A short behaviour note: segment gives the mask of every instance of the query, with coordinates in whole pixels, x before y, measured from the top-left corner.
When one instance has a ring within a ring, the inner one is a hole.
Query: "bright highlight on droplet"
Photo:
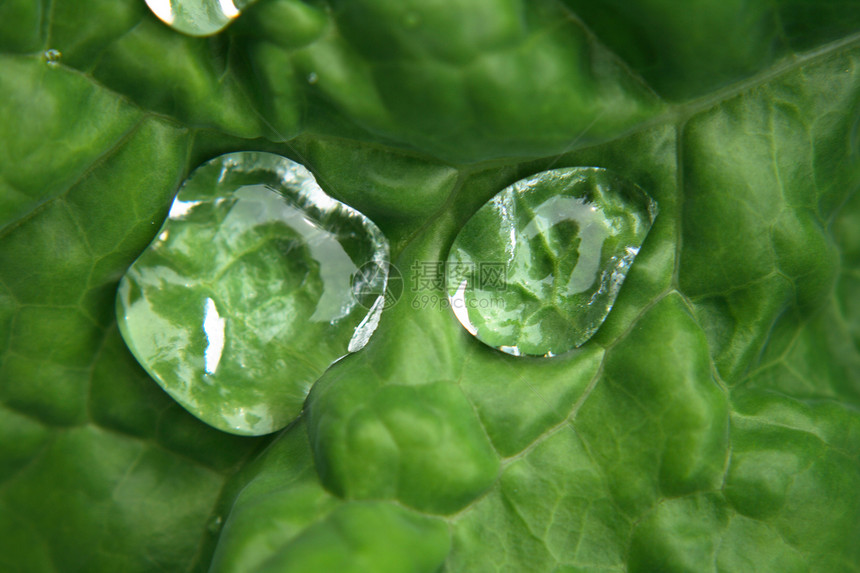
[[[165,222],[146,251],[133,263],[120,283],[117,299],[117,316],[121,334],[138,361],[165,390],[194,415],[219,429],[241,434],[265,434],[284,427],[300,413],[310,387],[332,362],[365,346],[378,324],[387,282],[388,244],[378,228],[364,215],[327,195],[304,167],[284,157],[266,153],[249,152],[223,155],[197,168],[179,190]],[[381,270],[361,283],[367,288],[360,298],[352,287],[359,269],[369,264]]]
[[[171,0],[146,0],[146,2],[151,11],[161,20],[167,24],[172,25],[174,21],[174,16],[171,4]]]
[[[185,201],[175,200],[171,206],[168,217],[173,219],[185,217],[194,207],[200,203],[200,201]]]
[[[470,321],[466,305],[465,290],[468,285],[468,280],[464,279],[451,297],[450,296],[451,307],[456,317],[460,322],[473,336],[477,335],[477,331]]]
[[[239,16],[243,8],[257,0],[238,0],[238,4],[232,0],[146,0],[148,7],[159,19],[176,30],[192,36],[206,36],[215,34],[222,30],[233,20]]]
[[[578,167],[543,172],[518,182],[503,190],[482,207],[465,225],[452,245],[446,267],[448,296],[456,319],[473,335],[484,343],[513,356],[554,356],[580,346],[593,336],[608,315],[631,266],[657,215],[657,205],[643,190],[606,169],[590,167]]]
[[[207,298],[203,327],[208,343],[204,352],[205,370],[207,374],[214,374],[218,367],[224,347],[225,323],[227,321],[219,316],[215,303],[212,298]]]
[[[233,2],[232,0],[220,0],[220,4],[221,10],[225,17],[232,19],[238,16],[240,12]]]

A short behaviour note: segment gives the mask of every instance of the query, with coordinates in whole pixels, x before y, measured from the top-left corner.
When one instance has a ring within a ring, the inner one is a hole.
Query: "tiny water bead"
[[[384,271],[365,277],[361,298],[350,287],[359,268],[369,263],[386,270],[389,245],[377,227],[364,215],[327,195],[304,167],[284,157],[268,153],[244,152],[220,156],[198,167],[180,189],[156,238],[130,267],[118,288],[117,313],[120,331],[129,349],[154,379],[185,408],[210,425],[236,434],[259,435],[283,428],[299,414],[311,385],[333,361],[364,346],[375,328],[384,304],[382,293],[367,301],[367,292],[385,293],[387,277]]]
[[[462,229],[452,245],[446,265],[446,286],[451,307],[456,317],[469,332],[486,344],[512,355],[553,356],[580,346],[593,336],[608,315],[631,266],[657,215],[657,204],[639,187],[606,169],[594,167],[574,167],[546,171],[517,182],[506,188],[481,207]]]
[[[49,49],[44,52],[43,56],[46,62],[49,66],[54,67],[58,66],[62,57],[62,53],[56,49]]]
[[[217,516],[212,517],[207,524],[207,529],[211,534],[216,535],[219,533],[223,525],[223,518],[219,515],[215,515]]]
[[[207,36],[219,32],[240,15],[240,11],[257,0],[146,0],[148,7],[158,18],[176,30],[192,36]]]

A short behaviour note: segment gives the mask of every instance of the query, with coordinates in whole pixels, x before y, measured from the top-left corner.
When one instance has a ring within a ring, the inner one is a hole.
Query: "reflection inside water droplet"
[[[240,11],[257,0],[145,0],[152,12],[161,20],[178,31],[194,36],[205,36],[215,34],[224,28],[233,20],[240,15]]]
[[[203,324],[203,329],[206,335],[207,340],[207,344],[204,355],[205,370],[207,374],[215,374],[222,355],[224,345],[225,319],[221,318],[218,313],[217,308],[212,298],[206,298],[206,307]]]
[[[304,167],[278,155],[250,152],[224,155],[199,167],[181,188],[170,208],[168,218],[149,247],[130,268],[119,286],[117,308],[120,330],[132,353],[165,390],[196,416],[219,428],[241,434],[265,434],[284,426],[299,413],[310,386],[333,361],[364,346],[377,326],[384,296],[358,301],[351,284],[361,266],[371,263],[387,269],[388,245],[378,228],[362,214],[327,195]],[[373,292],[385,293],[386,272],[371,277]]]
[[[446,268],[446,279],[450,303],[456,317],[469,332],[485,343],[511,355],[552,356],[565,352],[586,342],[603,323],[657,214],[657,204],[641,189],[608,170],[589,167],[578,167],[544,172],[515,183],[492,198],[467,222],[452,245]]]

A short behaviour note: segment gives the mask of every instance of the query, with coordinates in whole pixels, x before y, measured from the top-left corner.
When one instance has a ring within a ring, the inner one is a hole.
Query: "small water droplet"
[[[517,182],[502,191],[477,211],[465,225],[451,247],[446,268],[448,295],[456,317],[467,330],[483,342],[513,356],[554,356],[580,346],[593,336],[611,310],[621,286],[657,214],[657,205],[643,190],[606,169],[591,167],[577,167],[543,172]]]
[[[192,36],[206,36],[215,34],[223,29],[240,15],[241,11],[257,0],[146,0],[148,7],[159,19],[176,30]]]
[[[58,50],[54,49],[50,49],[44,52],[44,57],[47,64],[52,67],[56,67],[59,64],[62,57],[62,53]]]
[[[288,159],[268,153],[232,153],[211,160],[195,170],[177,193],[165,222],[146,251],[134,262],[118,286],[117,311],[120,332],[136,358],[163,388],[193,414],[217,428],[239,434],[265,434],[283,427],[298,415],[310,386],[333,361],[364,346],[377,326],[386,293],[388,245],[380,230],[364,215],[327,195],[304,167]],[[358,299],[352,285],[357,269],[372,261],[383,270],[366,285],[378,300]]]
[[[314,71],[307,76],[307,82],[312,85],[316,84],[318,81],[318,76]]]
[[[223,518],[219,515],[212,517],[209,522],[207,526],[208,531],[212,534],[216,534],[220,532],[223,524]]]

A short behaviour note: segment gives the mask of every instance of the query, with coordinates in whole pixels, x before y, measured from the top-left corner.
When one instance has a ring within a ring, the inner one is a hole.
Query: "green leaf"
[[[414,1],[260,0],[216,37],[191,39],[166,27],[139,0],[8,0],[0,4],[0,335],[0,567],[5,571],[559,571],[860,571],[860,134],[860,2],[697,2],[544,0]],[[257,150],[278,153],[308,166],[327,193],[371,217],[387,237],[406,286],[401,300],[383,312],[376,334],[363,350],[330,366],[314,386],[300,418],[273,438],[242,438],[208,427],[183,410],[138,365],[119,337],[113,306],[118,280],[156,235],[177,189],[194,167],[224,152]],[[483,204],[508,185],[543,170],[580,166],[607,168],[646,191],[661,209],[602,327],[578,350],[550,359],[508,356],[485,346],[461,327],[447,306],[447,293],[423,274],[425,267],[446,260],[455,237]]]
[[[331,571],[358,572],[370,570],[386,573],[402,571],[435,572],[449,553],[450,541],[446,525],[443,520],[423,516],[390,502],[346,502],[326,491],[318,482],[304,426],[301,422],[293,427],[245,472],[248,483],[244,486],[224,527],[224,540],[213,558],[212,571],[272,572]]]

